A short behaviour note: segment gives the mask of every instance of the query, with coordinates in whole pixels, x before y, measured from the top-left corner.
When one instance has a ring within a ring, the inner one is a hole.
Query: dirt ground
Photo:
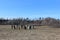
[[[0,40],[60,40],[60,28],[50,28],[41,26],[39,27],[34,27],[36,28],[31,30],[27,30],[21,29],[22,30],[15,29],[17,30],[12,30],[10,27],[10,25],[0,25]]]

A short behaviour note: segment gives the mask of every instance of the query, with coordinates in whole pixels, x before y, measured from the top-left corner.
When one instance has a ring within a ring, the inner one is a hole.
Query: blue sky
[[[44,17],[48,17],[59,18],[60,20],[60,0],[0,0],[0,19],[1,17],[4,18],[17,18],[21,17],[26,18],[26,17],[31,18],[35,18]]]

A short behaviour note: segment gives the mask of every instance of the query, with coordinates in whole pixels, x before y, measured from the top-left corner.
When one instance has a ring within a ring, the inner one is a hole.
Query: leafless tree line
[[[23,20],[23,18],[11,19],[2,19],[1,17],[0,21],[0,25],[24,25],[29,24],[33,24],[41,26],[45,26],[56,27],[60,27],[60,19],[50,18],[52,17],[42,18],[41,17],[38,19],[32,20],[28,18],[24,18]]]

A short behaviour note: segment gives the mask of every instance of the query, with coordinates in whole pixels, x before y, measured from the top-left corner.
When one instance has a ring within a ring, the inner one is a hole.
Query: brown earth
[[[60,40],[60,28],[48,28],[47,26],[43,26],[35,27],[36,28],[31,30],[27,30],[21,29],[22,30],[15,29],[17,30],[12,30],[10,27],[10,25],[0,25],[0,40]]]

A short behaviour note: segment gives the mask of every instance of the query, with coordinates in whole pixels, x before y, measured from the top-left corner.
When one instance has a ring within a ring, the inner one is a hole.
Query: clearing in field
[[[0,25],[0,40],[60,40],[60,28],[50,28],[46,26],[41,26],[37,27],[39,26],[35,27],[35,29],[29,30],[20,29],[22,30],[15,29],[17,30],[12,30],[10,27],[10,25]]]

